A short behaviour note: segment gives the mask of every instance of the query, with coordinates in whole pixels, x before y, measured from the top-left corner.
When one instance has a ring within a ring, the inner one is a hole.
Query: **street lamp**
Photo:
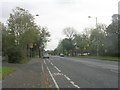
[[[98,25],[97,24],[97,17],[94,17],[88,16],[88,18],[95,18],[96,20],[96,29]]]
[[[38,50],[39,58],[42,57],[41,53],[43,52],[41,51],[42,49],[43,48],[39,46],[40,44],[40,39],[38,39]],[[40,15],[38,14],[35,15],[36,17]]]
[[[96,28],[98,31],[98,28],[97,17],[94,17],[88,16],[88,18],[95,18],[96,22]],[[99,52],[98,45],[100,43],[97,43],[97,50],[96,50],[97,52],[97,56],[99,56]]]
[[[39,14],[36,14],[36,16],[39,16]]]

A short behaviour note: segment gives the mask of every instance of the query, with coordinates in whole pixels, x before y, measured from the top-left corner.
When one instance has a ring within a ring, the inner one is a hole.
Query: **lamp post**
[[[98,31],[98,28],[97,17],[94,17],[88,16],[88,18],[95,18],[96,22],[96,28]],[[99,56],[99,51],[98,44],[100,43],[97,43],[97,51],[96,49],[97,53],[97,56]]]
[[[39,57],[43,58],[44,49],[44,45],[40,42],[40,38],[39,40],[39,46],[41,43],[41,47],[40,45],[38,49],[39,49]],[[39,16],[39,14],[34,15],[37,16]],[[42,37],[43,37],[43,36],[42,35]]]
[[[42,57],[41,52],[42,54],[41,50],[43,49],[39,46],[40,44],[40,39],[38,39],[38,51],[39,57],[40,59]],[[40,15],[38,14],[34,15],[37,17]]]

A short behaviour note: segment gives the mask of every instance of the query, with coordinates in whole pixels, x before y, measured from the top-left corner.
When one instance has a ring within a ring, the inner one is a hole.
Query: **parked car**
[[[62,57],[64,57],[64,54],[62,53],[59,55]]]
[[[47,53],[46,52],[43,56],[43,58],[48,58],[49,60],[49,54]]]

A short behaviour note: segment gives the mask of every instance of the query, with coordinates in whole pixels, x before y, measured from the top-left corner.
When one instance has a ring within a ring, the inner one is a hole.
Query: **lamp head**
[[[91,18],[91,16],[88,16],[88,18]]]
[[[39,16],[39,14],[36,14],[36,16]]]

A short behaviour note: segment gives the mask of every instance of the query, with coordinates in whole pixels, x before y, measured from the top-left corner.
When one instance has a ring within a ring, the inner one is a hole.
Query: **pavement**
[[[77,58],[67,57],[51,56],[50,59],[44,59],[43,62],[44,62],[43,65],[44,67],[42,68],[48,68],[45,70],[47,70],[51,79],[50,81],[53,83],[52,87],[60,89],[58,88],[118,88],[118,62],[112,61],[103,60],[89,59]]]
[[[17,64],[5,63],[4,61],[3,66],[12,67],[13,67],[17,70],[16,71],[7,77],[2,81],[2,88],[38,88],[47,87],[44,85],[43,74],[41,67],[41,62],[42,60],[38,58],[33,58],[35,59],[31,59],[28,64]]]

